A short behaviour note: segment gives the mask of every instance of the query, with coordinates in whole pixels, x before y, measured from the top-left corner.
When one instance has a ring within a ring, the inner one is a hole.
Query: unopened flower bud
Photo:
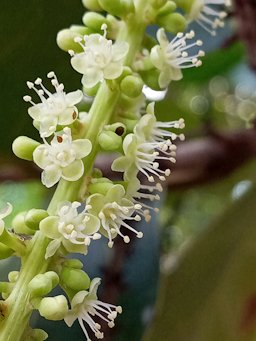
[[[32,161],[33,159],[33,153],[36,148],[37,147],[41,144],[40,143],[28,137],[24,136],[18,136],[14,141],[12,145],[12,148],[15,155],[20,158],[25,160]]]
[[[29,283],[28,286],[32,296],[43,296],[47,294],[52,291],[53,288],[57,285],[59,281],[59,277],[58,276],[55,272],[51,271],[50,271],[43,274],[39,274],[34,277]]]
[[[164,6],[165,6],[165,5],[167,1],[168,0],[153,0],[152,2],[152,6],[155,8],[160,8]]]
[[[100,83],[96,84],[95,86],[91,87],[83,86],[83,90],[86,95],[90,97],[95,97],[100,86]]]
[[[75,291],[85,290],[89,288],[90,284],[90,279],[88,275],[83,271],[80,269],[75,269],[63,267],[61,272],[60,275],[60,279],[63,286],[63,287],[74,290]]]
[[[84,24],[85,25],[93,30],[101,32],[102,30],[102,25],[106,23],[107,27],[110,25],[106,17],[98,13],[92,12],[86,12],[83,17],[82,20]]]
[[[22,234],[33,235],[34,233],[34,231],[29,228],[26,224],[25,221],[25,217],[27,213],[25,210],[25,212],[21,212],[16,215],[12,221],[12,223],[11,225],[16,234]]]
[[[128,13],[133,13],[135,8],[134,5],[134,1],[130,0],[122,1],[124,0],[99,0],[99,2],[102,8],[107,12],[113,15],[121,17],[127,14]]]
[[[120,86],[123,93],[129,97],[134,98],[138,97],[141,93],[143,85],[144,85],[143,82],[140,77],[129,75],[123,79]]]
[[[151,69],[153,70],[146,71],[142,71],[140,74],[143,80],[148,87],[152,89],[157,91],[161,90],[161,89],[158,82],[159,76],[159,71],[156,69]]]
[[[70,50],[71,50],[77,53],[81,52],[82,50],[81,46],[74,41],[75,38],[78,37],[82,37],[82,35],[76,32],[74,32],[70,29],[64,29],[58,32],[56,40],[57,40],[57,44],[60,48],[61,49],[67,52]]]
[[[97,0],[82,0],[83,5],[88,9],[94,11],[101,11],[102,9],[100,5],[99,6],[99,1]]]
[[[179,13],[178,13],[174,12],[176,13],[171,13],[164,16],[161,16],[157,17],[157,23],[168,31],[175,34],[179,32],[183,32],[186,28],[187,24],[187,22],[184,16]]]
[[[120,136],[115,133],[111,131],[103,131],[99,136],[98,141],[102,149],[106,151],[114,151],[120,149],[122,146],[122,140],[121,136]]]
[[[175,10],[177,6],[175,2],[170,0],[169,1],[165,2],[158,12],[158,16],[164,16],[169,14],[175,11]],[[160,2],[164,2],[165,1],[157,0]]]
[[[30,209],[26,214],[24,218],[25,223],[29,228],[33,230],[37,230],[39,227],[39,225],[40,221],[47,217],[48,215],[47,211],[42,209]]]
[[[76,259],[66,259],[62,264],[64,267],[76,269],[81,269],[83,268],[83,264],[80,260]]]
[[[38,310],[41,316],[49,320],[58,321],[56,320],[61,320],[64,318],[68,311],[68,305],[66,297],[63,295],[58,295],[60,296],[50,297],[46,297],[41,300]]]
[[[119,136],[123,136],[126,132],[126,128],[124,124],[120,122],[116,122],[116,123],[109,125],[107,125],[103,128],[107,131],[111,131],[118,135]]]
[[[98,194],[97,193],[105,195],[112,186],[113,188],[114,184],[111,182],[94,182],[90,184],[89,183],[88,190],[90,194],[96,194]]]

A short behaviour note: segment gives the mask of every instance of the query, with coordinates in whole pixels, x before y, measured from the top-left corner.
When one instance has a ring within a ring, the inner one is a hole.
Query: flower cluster
[[[122,308],[119,306],[115,306],[111,304],[104,303],[98,300],[97,295],[97,290],[99,285],[101,281],[99,278],[96,278],[91,281],[89,291],[81,291],[76,294],[73,298],[71,302],[71,308],[64,319],[64,320],[69,327],[71,327],[77,318],[87,340],[90,341],[88,333],[84,325],[84,321],[88,325],[90,329],[94,334],[97,339],[103,339],[104,335],[101,331],[101,325],[94,321],[92,317],[99,317],[103,320],[107,322],[109,327],[112,328],[115,326],[114,321],[117,316],[117,314],[122,312]]]
[[[111,40],[106,39],[106,26],[105,24],[101,26],[104,31],[104,36],[97,34],[85,35],[82,40],[81,36],[75,38],[75,42],[82,46],[83,52],[75,54],[73,50],[68,51],[72,57],[70,62],[75,70],[84,75],[82,79],[82,84],[86,87],[90,88],[94,86],[105,79],[112,80],[117,78],[121,75],[123,68],[123,61],[128,51],[129,47],[128,43],[120,41],[113,44]]]
[[[86,27],[70,27],[58,41],[71,56],[71,66],[82,75],[83,92],[97,94],[94,104],[85,103],[90,111],[85,113],[86,120],[81,120],[80,105],[84,95],[81,90],[65,93],[63,84],[59,82],[54,72],[47,73],[55,92],[50,92],[39,77],[33,82],[27,82],[28,88],[35,91],[41,102],[35,103],[29,95],[24,96],[24,100],[32,104],[27,113],[32,117],[34,126],[38,129],[42,144],[23,136],[14,143],[15,154],[27,160],[31,160],[42,169],[41,180],[46,187],[52,187],[62,179],[48,211],[37,209],[24,213],[18,222],[19,232],[29,231],[32,248],[44,239],[45,259],[34,259],[40,270],[42,260],[46,265],[46,273],[34,273],[27,290],[20,290],[32,298],[30,304],[44,317],[51,320],[63,319],[69,327],[77,319],[88,341],[92,332],[98,340],[104,337],[98,318],[103,319],[111,329],[117,316],[122,311],[121,307],[101,302],[96,294],[101,280],[97,278],[90,281],[89,276],[82,270],[83,264],[76,259],[64,258],[69,253],[87,254],[89,245],[103,236],[107,239],[108,247],[113,248],[115,238],[120,237],[128,244],[132,237],[142,238],[143,234],[134,225],[143,218],[149,222],[152,212],[159,209],[149,203],[159,199],[163,190],[162,183],[171,173],[171,164],[176,162],[176,140],[184,141],[184,135],[177,132],[185,127],[183,119],[167,122],[157,121],[153,102],[147,105],[141,89],[146,86],[165,89],[171,81],[182,79],[182,69],[201,66],[204,53],[199,48],[202,44],[202,40],[196,40],[194,31],[178,33],[170,42],[165,31],[174,32],[185,31],[186,24],[194,20],[211,32],[223,24],[224,12],[220,12],[210,6],[227,4],[228,0],[195,0],[189,3],[186,16],[177,12],[175,2],[155,1],[145,2],[145,6],[138,5],[141,1],[115,1],[116,7],[112,1],[88,1],[88,5],[98,11],[110,13],[106,17],[98,13],[87,13],[83,19]],[[123,180],[114,182],[93,169],[95,159],[99,151],[112,151],[120,153],[111,165],[112,171],[123,172]],[[160,25],[155,40],[143,39],[148,20]],[[22,254],[27,247],[17,239],[15,234],[6,236],[12,253],[17,250]],[[7,204],[6,209],[0,213],[0,232],[5,232],[3,218],[11,212],[11,205]],[[66,294],[53,297],[45,297],[58,283]],[[25,261],[30,257],[24,257],[24,268],[29,269]],[[133,27],[133,15],[137,26]],[[100,83],[104,84],[98,93]],[[24,308],[24,314],[30,313]],[[171,30],[176,25],[180,28]]]
[[[232,5],[230,0],[194,0],[192,6],[188,15],[188,21],[190,22],[195,21],[201,26],[208,32],[213,35],[216,35],[216,29],[225,25],[223,20],[228,14],[224,11],[220,11],[213,7],[217,5],[228,6]]]

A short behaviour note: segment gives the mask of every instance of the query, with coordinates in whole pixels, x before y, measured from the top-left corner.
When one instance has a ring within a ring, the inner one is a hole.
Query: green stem
[[[27,328],[32,309],[30,302],[30,295],[28,289],[28,284],[37,274],[46,272],[50,266],[51,260],[45,260],[45,253],[49,240],[43,236],[39,230],[34,237],[33,242],[25,257],[23,257],[20,275],[11,294],[6,301],[1,304],[6,306],[6,314],[5,319],[1,321],[0,328],[1,332],[0,337],[0,341],[19,341],[22,337],[26,328]],[[89,113],[91,118],[89,126],[86,136],[81,136],[81,138],[87,138],[91,140],[93,147],[89,156],[84,159],[85,172],[85,176],[89,175],[93,166],[98,150],[98,136],[102,129],[110,120],[120,97],[120,92],[119,87],[112,88],[104,81],[99,90]],[[140,48],[144,33],[145,25],[141,19],[147,2],[146,0],[137,0],[137,10],[135,15],[128,19],[124,28],[120,33],[118,39],[128,42],[130,46],[128,54],[125,61],[125,65],[131,65],[136,53]],[[73,201],[77,199],[83,179],[76,182],[70,182],[61,180],[49,205],[48,210],[48,214],[55,214],[59,203],[65,200]],[[110,84],[115,85],[115,81]]]

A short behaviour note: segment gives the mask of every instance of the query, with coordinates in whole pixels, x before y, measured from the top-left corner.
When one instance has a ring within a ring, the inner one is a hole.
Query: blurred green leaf
[[[255,332],[256,312],[256,248],[255,244],[256,236],[255,222],[256,218],[256,189],[254,188],[240,199],[234,202],[231,206],[199,239],[195,241],[177,261],[176,266],[163,276],[156,316],[152,326],[143,341],[161,340],[176,341],[214,341],[218,340],[233,341],[251,341]]]
[[[84,11],[80,0],[57,0],[51,1],[39,0],[15,1],[1,0],[0,9],[0,43],[1,47],[0,60],[0,68],[1,72],[0,81],[0,87],[1,91],[0,96],[0,134],[5,137],[1,139],[1,151],[7,153],[11,153],[11,144],[15,137],[19,135],[26,135],[38,137],[38,135],[32,124],[32,120],[27,113],[28,104],[23,101],[22,97],[29,92],[37,102],[36,95],[28,91],[26,84],[27,79],[32,81],[39,77],[45,79],[48,72],[54,70],[59,78],[64,84],[67,90],[73,90],[80,86],[80,76],[71,69],[69,55],[60,50],[56,43],[56,36],[58,31],[75,23],[80,24],[82,15]]]

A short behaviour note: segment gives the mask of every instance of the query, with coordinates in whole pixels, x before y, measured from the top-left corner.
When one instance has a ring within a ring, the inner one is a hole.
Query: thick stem
[[[32,309],[29,301],[30,297],[28,289],[28,284],[37,274],[42,273],[48,270],[51,260],[45,260],[45,253],[49,240],[43,236],[39,230],[33,239],[33,243],[25,256],[22,260],[22,265],[19,278],[11,294],[3,304],[6,312],[5,319],[1,322],[0,327],[1,332],[0,341],[20,341],[28,324]],[[104,81],[99,90],[89,113],[91,118],[89,128],[85,136],[81,136],[81,138],[85,137],[91,140],[93,147],[92,151],[89,156],[84,159],[85,171],[84,175],[88,177],[93,166],[98,149],[98,136],[103,127],[108,123],[117,105],[120,95],[120,91],[118,87],[112,88]],[[137,0],[137,8],[136,15],[127,21],[119,35],[118,40],[128,41],[130,48],[124,64],[128,65],[131,64],[137,51],[140,48],[144,33],[145,25],[141,19],[146,4],[146,0]],[[59,202],[67,200],[72,201],[77,199],[83,179],[76,182],[69,182],[62,179],[59,184],[48,208],[49,214],[55,214]]]

